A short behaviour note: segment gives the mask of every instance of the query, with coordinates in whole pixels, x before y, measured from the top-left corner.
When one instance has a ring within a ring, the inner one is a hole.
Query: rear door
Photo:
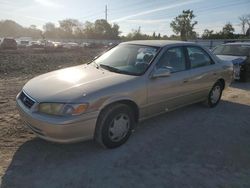
[[[192,96],[191,100],[193,101],[197,101],[206,98],[209,92],[216,80],[217,79],[218,69],[216,65],[210,56],[205,50],[198,46],[186,46],[189,69],[190,78],[188,80],[191,92],[192,92]]]

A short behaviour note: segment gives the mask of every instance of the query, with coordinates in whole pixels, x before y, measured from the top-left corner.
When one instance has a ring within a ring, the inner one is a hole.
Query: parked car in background
[[[54,43],[54,42],[49,40],[45,40],[43,41],[44,47],[46,50],[53,50],[55,48]]]
[[[33,48],[44,48],[44,44],[43,44],[39,41],[31,41],[28,47]]]
[[[53,42],[54,48],[63,48],[63,43],[59,42]]]
[[[216,56],[222,60],[230,61],[233,63],[234,67],[234,76],[235,80],[245,81],[248,79],[250,79],[250,43],[242,42],[237,42],[235,43],[228,43],[217,46],[213,51],[213,52]]]
[[[46,40],[45,39],[41,39],[39,40],[38,40],[41,45],[45,47],[46,45]]]
[[[90,45],[90,43],[89,43],[84,42],[79,45],[79,46],[83,48],[91,46]]]
[[[17,47],[20,48],[25,48],[29,46],[30,42],[31,41],[26,40],[22,40],[17,42]]]
[[[210,107],[214,107],[219,103],[223,90],[231,83],[232,79],[233,66],[218,59],[208,50],[198,45],[192,43],[172,41],[152,41],[134,41],[122,43],[113,48],[88,64],[81,65],[52,72],[31,79],[23,88],[16,98],[17,106],[21,116],[25,123],[35,134],[44,139],[55,142],[66,143],[95,138],[97,142],[106,147],[111,148],[117,147],[126,142],[135,127],[136,123],[140,121],[193,103],[204,102]]]
[[[9,49],[16,50],[17,48],[17,43],[15,39],[11,38],[4,38],[1,40],[0,47],[2,49]]]
[[[63,46],[63,48],[70,49],[78,49],[80,47],[78,43],[70,42],[66,43],[64,43]]]

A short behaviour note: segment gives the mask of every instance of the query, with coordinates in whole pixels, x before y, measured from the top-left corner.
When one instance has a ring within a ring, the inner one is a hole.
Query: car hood
[[[110,87],[113,85],[121,84],[135,78],[135,76],[120,74],[101,69],[97,69],[94,65],[82,65],[81,66],[77,66],[59,70],[47,73],[34,78],[27,82],[23,88],[23,89],[27,94],[38,102],[74,102],[82,100],[83,97],[102,89]]]
[[[246,59],[248,58],[245,56],[238,56],[224,55],[217,55],[218,58],[224,61],[229,61],[233,63],[234,64],[244,64]]]

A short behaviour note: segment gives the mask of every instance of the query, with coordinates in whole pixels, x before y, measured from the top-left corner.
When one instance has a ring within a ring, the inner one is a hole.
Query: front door
[[[161,68],[166,68],[170,70],[171,74],[167,77],[149,78],[147,87],[148,91],[148,102],[147,109],[149,117],[157,114],[172,110],[181,106],[185,105],[189,101],[190,87],[188,80],[189,77],[189,73],[187,69],[187,65],[185,56],[185,52],[183,47],[174,47],[166,50],[162,55],[159,60],[155,65],[155,70]]]

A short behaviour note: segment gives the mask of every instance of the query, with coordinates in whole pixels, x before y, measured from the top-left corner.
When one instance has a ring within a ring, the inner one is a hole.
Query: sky
[[[123,35],[141,27],[141,33],[152,34],[153,32],[160,33],[163,35],[170,35],[174,34],[170,26],[171,21],[183,11],[189,9],[193,10],[196,16],[194,20],[198,21],[198,23],[195,27],[195,31],[202,35],[203,30],[207,29],[216,31],[220,31],[225,24],[229,22],[233,25],[236,33],[241,33],[241,29],[240,25],[239,16],[246,14],[250,14],[250,0],[0,0],[0,20],[11,19],[24,26],[36,25],[40,30],[46,22],[52,22],[58,25],[58,21],[68,18],[78,19],[82,22],[89,21],[93,22],[97,19],[105,19],[105,4],[108,8],[108,23],[116,23],[119,25]]]

